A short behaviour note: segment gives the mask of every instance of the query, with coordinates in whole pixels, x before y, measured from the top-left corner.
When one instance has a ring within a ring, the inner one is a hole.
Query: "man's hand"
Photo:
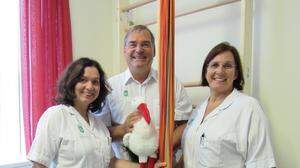
[[[135,111],[131,113],[127,116],[127,117],[124,123],[125,124],[122,124],[125,131],[124,135],[125,134],[131,132],[132,132],[133,128],[133,126],[136,122],[140,120],[142,116],[141,115],[139,111]]]
[[[141,119],[142,116],[141,115],[138,111],[133,111],[135,112],[130,113],[127,117],[124,123],[120,125],[116,124],[112,124],[115,126],[109,128],[110,133],[113,140],[113,141],[116,140],[122,139],[125,134],[133,131],[133,126],[137,121]]]

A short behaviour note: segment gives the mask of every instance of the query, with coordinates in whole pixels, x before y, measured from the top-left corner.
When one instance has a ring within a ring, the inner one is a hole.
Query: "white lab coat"
[[[135,80],[128,69],[122,73],[112,77],[108,81],[112,88],[111,94],[107,96],[107,100],[106,104],[101,113],[101,117],[103,118],[103,121],[112,121],[118,124],[123,124],[127,117],[130,113],[136,110],[132,105],[133,100],[138,97],[142,97],[145,101],[149,110],[151,120],[158,130],[160,119],[159,102],[159,93],[158,74],[156,70],[152,69],[151,70],[147,78],[142,84]],[[188,120],[190,116],[192,109],[192,104],[186,92],[186,91],[178,80],[175,80],[175,120]],[[122,141],[117,141],[113,143],[114,150],[117,158],[129,159],[126,150],[122,145]],[[108,122],[105,124],[109,126],[112,124]]]
[[[58,105],[49,108],[42,116],[39,121],[37,128],[36,135],[28,155],[28,159],[44,165],[48,167],[67,168],[104,168],[108,167],[110,160],[113,156],[111,145],[111,138],[108,130],[100,118],[95,117],[92,113],[89,113],[89,120],[90,124],[88,124],[74,107],[63,105]]]
[[[186,128],[182,142],[184,153],[184,160],[185,168],[207,168],[205,167],[216,168],[268,168],[275,167],[275,161],[270,139],[267,121],[265,116],[257,100],[234,89],[230,95],[226,97],[224,101],[219,106],[206,116],[206,117],[203,121],[203,118],[208,101],[206,100],[195,112],[190,119]]]

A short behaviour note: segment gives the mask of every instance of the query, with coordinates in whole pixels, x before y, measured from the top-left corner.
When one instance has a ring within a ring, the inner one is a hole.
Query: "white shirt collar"
[[[131,72],[130,71],[128,67],[127,69],[124,73],[124,83],[122,84],[127,85],[129,82],[136,81],[133,77]],[[157,71],[152,68],[151,68],[150,72],[147,78],[143,83],[147,83],[152,79],[156,81],[158,80],[158,75]]]

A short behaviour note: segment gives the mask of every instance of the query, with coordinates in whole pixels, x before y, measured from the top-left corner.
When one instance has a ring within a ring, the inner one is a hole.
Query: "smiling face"
[[[127,38],[127,41],[124,48],[124,53],[127,64],[132,74],[135,75],[135,73],[142,73],[147,76],[151,69],[151,65],[153,60],[154,54],[154,47],[151,42],[151,37],[149,33],[145,30],[136,30],[129,34]]]
[[[92,67],[87,67],[84,69],[84,73],[81,78],[79,82],[76,83],[74,90],[76,97],[74,100],[74,106],[76,107],[87,108],[92,102],[96,100],[99,94],[100,90],[100,76],[98,71],[96,67],[90,66]]]
[[[227,94],[231,92],[233,88],[233,82],[236,78],[236,74],[235,63],[233,55],[230,51],[226,51],[219,54],[214,57],[209,63],[207,67],[206,78],[211,91],[216,93],[219,94]]]

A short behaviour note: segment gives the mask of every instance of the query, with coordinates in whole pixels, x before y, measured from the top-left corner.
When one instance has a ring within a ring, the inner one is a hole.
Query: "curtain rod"
[[[149,3],[156,1],[157,0],[142,0],[140,1],[139,1],[135,3],[130,4],[122,8],[121,9],[122,12],[127,12],[133,9],[137,8],[141,6],[143,6]],[[208,9],[224,5],[235,2],[239,1],[241,0],[228,0],[230,1],[226,0],[228,1],[224,0],[226,1],[217,2],[212,5],[215,5],[209,8],[206,9]],[[193,11],[189,12],[187,12],[188,14],[195,13]],[[195,12],[198,12],[198,10],[196,11],[195,9]],[[203,10],[205,10],[204,8]]]
[[[242,1],[240,0],[225,0],[223,1],[214,3],[210,4],[209,4],[205,6],[200,7],[200,8],[185,12],[181,13],[175,15],[175,19],[176,18],[192,14],[198,12],[213,8],[222,6],[232,3]],[[156,23],[157,22],[156,18],[155,20],[150,21],[143,24],[143,25],[148,26]]]
[[[143,1],[139,1],[135,3],[130,4],[122,8],[121,9],[122,12],[127,12],[131,10],[147,4],[153,2],[157,0],[141,0]]]
[[[178,14],[175,15],[175,18],[184,16],[192,14],[198,12],[213,8],[225,5],[236,2],[240,1],[242,0],[224,0],[222,1],[217,2],[210,4],[209,4],[205,6],[200,7],[200,8],[185,12]],[[137,2],[124,7],[124,8],[120,9],[123,11],[121,12],[127,12],[131,10],[147,4],[153,2],[157,0],[143,0],[138,2]],[[149,25],[155,24],[157,22],[156,18],[155,20],[150,21],[143,24],[144,25],[148,26]]]

